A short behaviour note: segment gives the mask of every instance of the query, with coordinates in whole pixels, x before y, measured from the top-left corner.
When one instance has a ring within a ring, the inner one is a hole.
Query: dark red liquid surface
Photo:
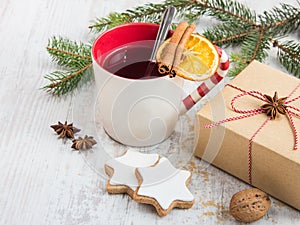
[[[150,61],[141,61],[143,62],[138,62],[131,64],[128,65],[120,69],[113,74],[115,74],[122,77],[133,79],[148,79],[157,77],[161,76],[158,72],[158,67],[156,63],[150,63]],[[147,70],[148,67],[148,72]]]
[[[134,79],[147,79],[156,78],[162,76],[158,72],[158,65],[149,61],[151,54],[153,46],[154,41],[147,41],[139,43],[130,43],[125,46],[121,46],[121,47],[114,50],[107,54],[103,63],[103,68],[114,74],[125,78]]]

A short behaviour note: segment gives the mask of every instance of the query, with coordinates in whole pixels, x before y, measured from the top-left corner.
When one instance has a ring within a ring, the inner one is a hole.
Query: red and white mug
[[[128,23],[113,28],[101,34],[94,42],[92,48],[92,52],[93,66],[96,84],[98,90],[98,103],[100,114],[100,119],[106,132],[114,139],[123,144],[131,146],[148,146],[157,144],[168,138],[174,130],[179,116],[186,112],[218,83],[227,73],[229,66],[229,62],[228,57],[222,49],[218,48],[220,57],[220,65],[216,73],[211,77],[203,82],[187,97],[183,98],[183,87],[184,79],[178,76],[173,78],[166,76],[157,77],[149,79],[135,79],[118,76],[104,68],[106,58],[109,53],[121,47],[131,43],[137,43],[142,44],[145,42],[154,44],[159,25],[150,23]]]

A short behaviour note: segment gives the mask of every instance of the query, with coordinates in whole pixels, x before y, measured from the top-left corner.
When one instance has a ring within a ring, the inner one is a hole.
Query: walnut
[[[266,214],[269,209],[271,202],[267,194],[264,192],[260,190],[255,188],[251,188],[251,189],[244,190],[239,192],[234,195],[233,196],[230,202],[230,214],[237,220],[243,222],[252,222],[257,220],[261,218]]]

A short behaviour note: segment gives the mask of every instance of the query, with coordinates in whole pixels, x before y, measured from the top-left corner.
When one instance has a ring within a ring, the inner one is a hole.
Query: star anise
[[[73,126],[73,123],[67,124],[67,120],[63,125],[59,120],[58,124],[49,126],[52,128],[53,128],[56,133],[60,135],[59,138],[63,138],[65,137],[74,139],[74,133],[78,132],[81,130]]]
[[[280,98],[278,100],[278,96],[276,91],[272,99],[272,97],[268,95],[264,95],[265,99],[266,99],[267,103],[261,106],[262,110],[263,108],[264,110],[267,115],[268,116],[272,118],[270,119],[275,119],[278,114],[279,113],[285,115],[286,113],[286,107],[284,103],[287,98],[288,97]]]
[[[73,148],[76,150],[87,150],[93,148],[91,147],[97,143],[93,138],[92,136],[88,136],[86,134],[84,138],[79,137],[78,139],[73,140],[73,145],[70,147]]]

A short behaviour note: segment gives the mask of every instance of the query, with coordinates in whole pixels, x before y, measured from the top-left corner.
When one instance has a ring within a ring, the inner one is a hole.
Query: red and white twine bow
[[[242,93],[235,96],[231,101],[231,106],[233,111],[242,115],[229,118],[210,124],[205,126],[205,128],[211,128],[219,125],[226,122],[237,120],[254,116],[259,114],[266,113],[266,109],[262,107],[261,108],[244,110],[239,109],[235,106],[236,100],[244,96],[251,96],[264,102],[269,103],[267,96],[258,91],[246,91],[238,87],[229,84],[226,86],[229,86],[242,92]],[[300,95],[296,97],[291,98],[300,87],[300,84],[298,84],[295,89],[291,92],[287,98],[282,98],[284,99],[283,104],[285,110],[285,114],[289,121],[293,132],[294,138],[294,150],[298,150],[298,134],[293,117],[297,117],[300,118],[300,109],[288,104],[300,99]],[[248,180],[251,185],[252,183],[252,145],[253,141],[256,136],[266,125],[269,121],[273,119],[272,115],[268,117],[263,123],[250,138],[248,144]]]

